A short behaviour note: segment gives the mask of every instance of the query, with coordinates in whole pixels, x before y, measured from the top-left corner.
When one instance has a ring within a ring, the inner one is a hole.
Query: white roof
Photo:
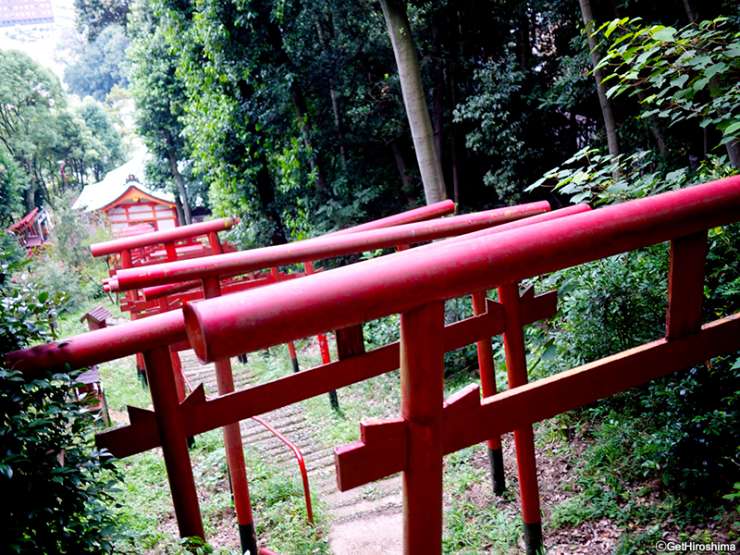
[[[145,186],[145,166],[148,156],[146,150],[138,150],[129,161],[107,173],[101,181],[86,186],[72,206],[75,209],[83,209],[88,212],[97,210],[111,203],[123,194],[131,185],[156,198],[169,202],[175,202],[172,194],[158,191],[154,192]]]

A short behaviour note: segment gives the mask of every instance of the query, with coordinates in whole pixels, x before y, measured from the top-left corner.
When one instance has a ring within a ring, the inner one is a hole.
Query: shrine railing
[[[234,423],[401,367],[401,415],[397,418],[362,423],[360,441],[336,449],[337,482],[342,491],[397,472],[404,473],[404,545],[407,553],[440,553],[442,530],[442,458],[446,454],[514,431],[527,550],[534,553],[543,545],[532,423],[740,348],[740,313],[702,325],[703,271],[708,229],[740,220],[740,176],[584,213],[538,216],[295,280],[186,305],[184,312],[175,311],[8,355],[7,361],[31,373],[41,368],[78,367],[143,351],[150,376],[154,411],[130,408],[130,425],[98,435],[98,443],[120,457],[162,446],[181,535],[204,536],[186,438],[219,427],[237,427]],[[528,385],[523,326],[555,313],[555,296],[519,292],[519,280],[665,241],[671,241],[666,337]],[[339,361],[207,400],[201,386],[179,404],[168,347],[186,348],[185,328],[189,342],[203,360],[216,360],[336,329]],[[496,394],[491,365],[480,364],[483,400],[475,384],[443,400],[443,353],[473,343],[490,352],[490,337],[503,333],[509,390]],[[401,341],[365,353],[360,325],[365,321],[400,312]],[[478,306],[473,317],[444,326],[443,300],[473,293]],[[499,302],[485,300],[485,290],[498,288]],[[232,482],[235,489],[247,488],[245,483]]]
[[[42,368],[59,369],[68,366],[75,368],[124,356],[141,351],[149,377],[155,415],[162,415],[162,420],[141,409],[130,408],[130,426],[100,437],[100,445],[109,447],[116,456],[125,456],[162,444],[177,516],[182,535],[202,535],[203,531],[191,476],[187,478],[190,462],[182,460],[187,454],[179,440],[182,427],[165,415],[178,405],[184,390],[182,375],[173,364],[177,357],[171,354],[190,347],[185,340],[181,311],[171,311],[112,328],[74,337],[52,344],[9,355],[9,362],[29,372]],[[224,428],[228,465],[243,547],[255,553],[256,541],[238,424],[230,424]],[[547,219],[562,217],[589,208],[579,206],[508,223],[484,232],[491,233]],[[224,358],[216,363],[220,395],[233,390],[233,379],[230,372],[223,371],[229,358]],[[526,215],[527,210],[539,212],[549,207],[541,203],[524,209],[506,209],[492,215],[503,221]],[[490,344],[484,337],[485,331],[480,324],[477,329],[469,324],[457,329],[454,341],[461,341],[461,333],[471,339]],[[342,368],[341,360],[332,364],[327,356],[322,356],[324,363],[321,368]],[[545,303],[533,300],[533,311],[545,310],[552,299],[545,299]],[[340,359],[349,356],[345,340],[340,340],[338,347]],[[401,236],[412,242],[430,237],[408,234]],[[371,358],[368,363],[383,363],[390,351],[386,350],[383,358]],[[460,232],[459,228],[447,227],[445,233]],[[203,394],[202,388],[189,398],[194,399]],[[373,369],[376,374],[393,369]],[[486,226],[494,224],[489,213]],[[166,428],[171,431],[164,435],[157,432]],[[356,233],[360,237],[370,231]],[[340,329],[339,337],[347,335]],[[134,430],[134,435],[128,435],[128,430]],[[453,220],[456,227],[461,220]],[[481,324],[487,319],[481,315]]]
[[[255,290],[184,307],[189,338],[200,358],[207,360],[229,355],[233,349],[250,351],[327,329],[345,329],[388,314],[401,313],[401,348],[392,354],[394,364],[400,354],[402,404],[400,418],[363,423],[361,441],[336,449],[337,481],[342,491],[400,471],[404,476],[404,548],[406,553],[441,553],[442,532],[442,456],[506,432],[514,432],[527,552],[537,553],[543,545],[532,423],[740,348],[740,313],[702,325],[703,282],[708,229],[740,220],[740,175],[702,185],[506,231],[405,252],[341,268],[295,282],[278,283],[269,290]],[[524,279],[665,241],[671,241],[666,337],[528,385],[523,331],[526,297],[521,297],[517,283]],[[487,314],[501,315],[509,390],[482,399],[475,384],[443,401],[443,359],[450,327],[444,327],[443,300],[496,287],[501,305],[490,305]],[[307,391],[314,394],[355,381],[366,367],[329,373],[318,370],[302,374],[304,390],[298,395],[288,378],[205,403],[198,395],[183,403],[182,417],[190,433],[263,409],[293,403]],[[365,354],[344,360],[359,362]]]

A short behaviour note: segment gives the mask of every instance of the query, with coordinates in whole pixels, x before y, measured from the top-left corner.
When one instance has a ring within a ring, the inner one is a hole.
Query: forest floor
[[[401,478],[397,475],[344,493],[337,491],[333,461],[333,447],[359,439],[359,421],[366,417],[385,417],[399,414],[399,372],[393,372],[339,390],[340,414],[331,409],[326,394],[264,415],[264,419],[297,444],[307,461],[316,522],[312,527],[307,522],[298,466],[284,445],[252,419],[241,424],[259,543],[281,553],[391,554],[401,552]],[[726,514],[689,526],[672,516],[671,500],[660,493],[659,483],[635,483],[615,497],[583,465],[593,442],[586,428],[571,429],[555,419],[535,426],[536,450],[546,548],[549,554],[654,553],[657,540],[730,541],[735,515]],[[502,437],[508,490],[500,498],[492,494],[485,447],[480,444],[445,457],[445,512],[444,553],[519,553],[523,551],[513,437]],[[164,554],[182,552],[160,451],[155,450],[120,461],[124,479],[117,497],[120,521],[130,530],[129,550]],[[219,430],[199,435],[191,453],[208,542],[217,552],[238,553],[237,535]],[[102,375],[114,424],[127,423],[125,405],[150,406],[149,394],[137,381],[132,357],[103,365]],[[284,376],[292,370],[284,347],[274,347],[270,351],[250,354],[247,364],[233,363],[236,389]],[[181,354],[185,373],[192,388],[202,382],[208,394],[216,394],[213,366],[201,364],[190,351]],[[318,364],[320,357],[315,341],[298,342],[302,369]],[[471,380],[469,376],[449,379],[446,394],[456,391]],[[616,460],[620,452],[606,454]]]

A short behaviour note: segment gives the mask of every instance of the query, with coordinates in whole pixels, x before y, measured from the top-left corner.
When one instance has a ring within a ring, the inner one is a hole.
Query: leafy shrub
[[[109,458],[95,451],[91,445],[94,417],[86,410],[84,399],[74,399],[75,374],[45,375],[29,381],[19,372],[0,367],[0,500],[0,532],[4,542],[3,553],[97,553],[111,551],[115,527],[107,506],[111,486],[116,477]],[[50,322],[58,309],[55,298],[46,292],[14,279],[11,274],[27,264],[26,260],[15,261],[2,250],[0,269],[0,354],[50,337]]]
[[[668,171],[651,151],[639,151],[632,154],[614,156],[604,153],[598,148],[584,147],[559,166],[548,171],[539,179],[527,187],[526,191],[530,192],[540,188],[547,188],[568,198],[569,202],[574,204],[586,202],[594,206],[598,206],[647,196],[681,188],[691,183],[702,182],[733,175],[737,172],[727,162],[727,158],[723,156],[710,156],[695,169],[684,167]],[[615,168],[619,170],[616,174],[620,177],[615,179]]]
[[[666,279],[668,264],[667,250],[664,245],[657,245],[641,251],[626,253],[567,270],[559,275],[559,290],[561,297],[559,315],[552,333],[561,355],[560,360],[569,367],[585,363],[661,337],[665,324],[666,292]]]
[[[70,400],[76,382],[71,374],[56,374],[28,382],[19,372],[0,369],[0,414],[3,422],[0,428],[0,495],[4,501],[0,506],[2,535],[9,553],[96,553],[112,551],[111,538],[115,527],[107,505],[111,498],[109,492],[115,480],[111,459],[93,450],[90,441],[94,423],[92,414],[87,412],[84,401]]]
[[[660,25],[647,25],[639,18],[624,18],[605,23],[594,34],[607,43],[606,53],[597,68],[610,73],[603,81],[611,84],[606,96],[613,97],[624,93],[638,97],[643,109],[642,118],[659,117],[673,125],[686,120],[698,120],[701,128],[714,127],[723,133],[721,144],[728,144],[740,140],[740,89],[736,86],[740,73],[740,36],[737,32],[735,21],[724,16],[677,29]]]
[[[739,373],[733,357],[724,357],[707,364],[659,379],[645,386],[604,400],[580,413],[582,419],[596,421],[594,444],[585,457],[587,474],[604,476],[606,487],[619,490],[614,480],[621,482],[658,478],[667,489],[685,500],[717,499],[737,477],[734,437],[740,424],[740,415],[737,410]],[[549,372],[564,370],[658,338],[664,335],[667,292],[668,253],[666,245],[658,245],[635,252],[627,253],[553,274],[544,280],[546,287],[557,286],[560,296],[558,318],[546,326],[531,327],[527,337],[534,338],[534,354],[555,353],[549,360]],[[587,201],[597,206],[645,196],[737,173],[723,157],[710,157],[694,169],[686,168],[668,171],[649,152],[611,158],[594,149],[584,149],[530,187],[550,186],[574,202]],[[705,283],[704,318],[708,321],[740,310],[740,228],[737,224],[710,230]],[[618,163],[620,177],[615,181],[612,169]],[[614,461],[607,454],[616,454]]]

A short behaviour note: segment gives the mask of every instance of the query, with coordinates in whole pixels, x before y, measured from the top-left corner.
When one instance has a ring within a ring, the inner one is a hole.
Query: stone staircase
[[[296,404],[262,415],[264,420],[295,443],[303,454],[307,467],[312,495],[321,500],[327,509],[330,525],[330,547],[334,554],[368,555],[401,553],[402,509],[401,478],[396,476],[344,492],[337,491],[334,466],[333,447],[321,439],[321,431],[312,426],[300,405]],[[265,462],[282,467],[287,474],[298,473],[297,465],[291,451],[268,430],[252,419],[241,421],[241,430],[245,448],[256,450]],[[203,382],[207,396],[217,395],[215,371],[213,364],[203,365],[191,351],[180,352],[183,371],[192,388]],[[254,376],[240,368],[235,368],[234,375],[235,389],[242,389],[256,383]]]

